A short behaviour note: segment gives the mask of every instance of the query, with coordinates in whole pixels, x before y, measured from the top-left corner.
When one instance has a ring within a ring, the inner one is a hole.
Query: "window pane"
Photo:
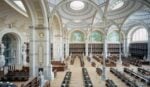
[[[114,31],[112,32],[108,35],[108,41],[114,43],[119,42],[120,37],[119,39],[119,33],[116,31]]]
[[[148,34],[146,30],[147,29],[142,28],[137,30],[133,33],[132,41],[148,41]]]
[[[17,0],[19,1],[14,1],[14,3],[24,11],[26,11],[26,10],[23,3],[21,2],[23,1]]]

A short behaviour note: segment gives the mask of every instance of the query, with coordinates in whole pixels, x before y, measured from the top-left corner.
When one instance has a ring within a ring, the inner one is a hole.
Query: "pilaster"
[[[148,33],[148,51],[147,60],[150,61],[150,29],[147,30],[149,30]]]
[[[88,55],[88,40],[87,38],[85,45],[86,45],[85,48],[85,53],[87,57]]]
[[[51,65],[50,61],[51,63],[50,52],[49,54],[50,50],[50,42],[49,37],[50,37],[49,33],[49,29],[45,27],[41,26],[35,26],[37,27],[32,26],[31,28],[30,26],[30,33],[31,31],[30,38],[30,67],[31,65],[30,71],[30,75],[33,76],[38,76],[39,72],[39,69],[42,69],[43,70],[43,74],[46,80],[47,79],[51,79],[53,77],[52,74],[52,69]]]
[[[106,80],[106,66],[105,61],[107,58],[107,48],[108,50],[107,45],[107,36],[105,34],[103,37],[104,44],[103,47],[103,65],[102,69],[103,67],[102,78],[104,80]]]

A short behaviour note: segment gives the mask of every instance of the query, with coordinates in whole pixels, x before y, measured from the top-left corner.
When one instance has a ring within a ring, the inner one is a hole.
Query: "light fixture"
[[[84,2],[80,1],[72,1],[70,4],[70,8],[74,10],[82,10],[85,6]]]
[[[74,22],[78,23],[82,21],[80,20],[74,20]]]

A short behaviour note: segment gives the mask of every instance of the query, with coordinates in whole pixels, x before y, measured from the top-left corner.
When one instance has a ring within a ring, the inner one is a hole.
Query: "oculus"
[[[82,10],[85,6],[84,2],[80,1],[72,1],[70,4],[70,8],[74,10]]]

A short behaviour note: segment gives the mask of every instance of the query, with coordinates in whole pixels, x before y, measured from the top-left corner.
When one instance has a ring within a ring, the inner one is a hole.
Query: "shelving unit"
[[[147,57],[148,48],[147,50],[148,46],[147,43],[130,43],[129,47],[129,51],[132,57],[136,57],[142,59],[143,59],[144,56]]]
[[[108,52],[112,54],[119,54],[120,46],[120,44],[113,44],[115,43],[111,44],[109,42],[108,47]],[[123,50],[123,45],[121,43],[121,51],[123,51],[122,48]]]
[[[69,44],[69,49],[71,55],[71,53],[74,54],[81,54],[85,53],[85,44]]]
[[[88,52],[91,53],[91,47],[92,47],[92,53],[95,54],[101,54],[103,51],[103,44],[88,44]],[[91,46],[91,45],[92,45],[92,46]]]
[[[91,46],[92,48],[92,53],[95,54],[102,54],[103,50],[103,44],[99,43],[93,43],[95,44],[91,43],[93,44],[89,43],[88,46],[88,53],[91,53]],[[85,44],[70,44],[70,53],[75,54],[81,54],[85,53]],[[119,54],[120,44],[108,44],[108,53],[115,54]],[[123,49],[122,45],[121,48],[122,49]]]

